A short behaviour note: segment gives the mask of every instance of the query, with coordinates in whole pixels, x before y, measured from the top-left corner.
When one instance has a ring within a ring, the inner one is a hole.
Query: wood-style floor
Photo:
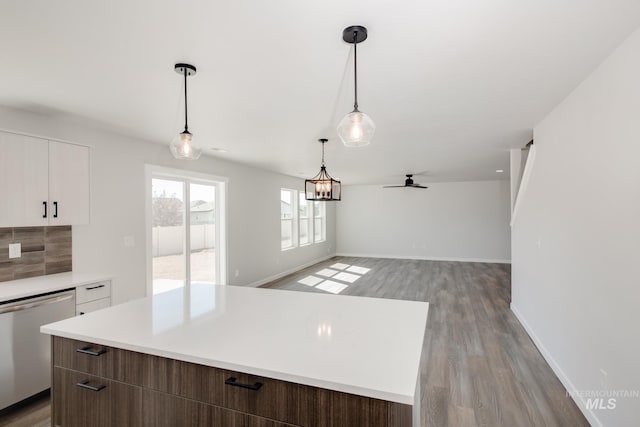
[[[453,427],[486,426],[490,427],[549,426],[590,426],[509,308],[510,300],[510,265],[499,264],[337,257],[268,284],[264,287],[310,292],[325,292],[297,282],[308,276],[323,277],[315,273],[334,264],[339,263],[371,269],[352,283],[342,282],[348,285],[340,294],[410,300],[430,302],[429,315],[423,350],[426,356],[421,367],[422,427],[448,426]]]
[[[365,273],[352,273],[344,279],[356,280],[352,283],[334,278],[329,279],[348,286],[339,294],[423,301],[430,302],[429,318],[424,343],[425,358],[421,368],[422,427],[449,426],[454,427],[485,426],[489,427],[552,426],[564,427],[589,425],[509,308],[510,298],[510,266],[501,264],[468,263],[337,257],[265,285],[265,287],[310,292],[326,292],[297,282],[308,276],[327,279],[316,273],[337,263],[371,269]],[[45,427],[50,425],[48,398],[44,397],[16,411],[0,414],[0,426],[34,426]]]
[[[51,423],[50,396],[48,390],[19,404],[0,412],[0,427],[50,427]]]

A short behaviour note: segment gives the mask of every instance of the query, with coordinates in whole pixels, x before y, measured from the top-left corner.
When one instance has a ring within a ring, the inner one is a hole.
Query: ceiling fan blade
[[[412,178],[415,174],[405,174],[406,179],[404,185],[383,186],[383,188],[407,188],[411,187],[416,188],[421,188],[425,189],[428,188],[428,187],[415,183]],[[419,174],[426,174],[429,172],[426,170],[424,171],[417,173]]]

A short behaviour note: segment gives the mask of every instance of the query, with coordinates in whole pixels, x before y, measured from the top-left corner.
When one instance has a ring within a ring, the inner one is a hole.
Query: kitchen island
[[[52,336],[52,424],[62,426],[87,425],[125,425],[292,426],[419,426],[419,369],[428,309],[428,303],[214,285],[193,285],[190,290],[174,290],[78,317],[43,326],[41,331]]]

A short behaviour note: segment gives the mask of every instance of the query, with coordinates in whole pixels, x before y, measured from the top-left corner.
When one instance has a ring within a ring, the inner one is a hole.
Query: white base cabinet
[[[76,287],[76,315],[83,315],[87,313],[109,307],[111,304],[111,280],[105,280],[99,282],[87,284],[85,285]]]
[[[110,307],[111,305],[111,298],[103,298],[98,300],[76,305],[76,316],[84,315],[85,314],[105,308]]]

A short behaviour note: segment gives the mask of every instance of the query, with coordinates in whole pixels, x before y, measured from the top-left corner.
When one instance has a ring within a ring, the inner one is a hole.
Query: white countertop
[[[43,326],[41,332],[48,334],[190,362],[406,404],[413,406],[429,303],[394,300],[215,285],[193,285],[190,293],[181,289],[167,292]]]
[[[104,280],[108,280],[113,277],[101,274],[66,272],[49,275],[35,277],[4,282],[0,282],[0,303],[7,301],[36,295],[79,286]]]

